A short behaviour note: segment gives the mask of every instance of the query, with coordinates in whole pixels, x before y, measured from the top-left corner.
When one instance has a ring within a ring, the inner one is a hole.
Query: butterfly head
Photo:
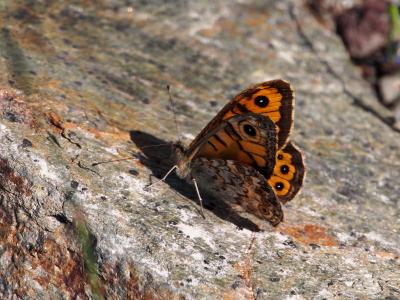
[[[182,145],[183,144],[179,142],[175,144],[174,143],[175,164],[177,166],[176,171],[177,175],[181,178],[188,178],[190,174],[190,163],[191,159],[190,158],[187,154],[186,148]]]

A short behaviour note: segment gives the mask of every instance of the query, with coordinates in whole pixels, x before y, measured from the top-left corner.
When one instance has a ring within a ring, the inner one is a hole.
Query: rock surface
[[[390,112],[379,106],[370,89],[350,62],[343,46],[336,35],[320,26],[300,1],[172,1],[133,2],[127,5],[120,1],[42,1],[6,1],[1,3],[0,76],[0,299],[108,298],[113,299],[160,298],[259,299],[400,298],[400,201],[400,139]],[[148,191],[143,190],[151,174],[163,175],[168,167],[169,142],[181,137],[187,144],[224,104],[232,96],[250,84],[280,77],[290,81],[295,89],[297,98],[294,140],[305,152],[308,174],[302,192],[284,208],[285,223],[260,233],[241,228],[206,209],[206,220],[199,215],[194,190],[174,177]],[[176,129],[165,87],[168,83],[172,88],[179,134]]]

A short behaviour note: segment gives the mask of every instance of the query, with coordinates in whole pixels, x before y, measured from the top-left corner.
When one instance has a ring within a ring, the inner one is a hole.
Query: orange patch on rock
[[[399,255],[391,252],[381,251],[379,252],[377,252],[376,255],[377,257],[385,259],[398,259],[399,257]]]
[[[334,246],[338,246],[338,241],[332,236],[327,233],[325,228],[321,226],[314,224],[304,224],[306,225],[284,226],[280,228],[280,233],[288,235],[292,237],[298,242],[304,244],[315,244],[323,246],[327,246],[331,247]]]
[[[207,38],[212,38],[216,36],[221,33],[223,33],[232,36],[236,36],[238,31],[237,24],[234,22],[228,19],[224,18],[220,18],[214,23],[212,27],[208,28],[204,28],[200,30],[199,29],[199,34]]]
[[[95,138],[100,139],[100,138],[109,139],[111,138],[115,140],[122,141],[130,141],[130,136],[128,132],[120,130],[116,128],[113,128],[113,132],[99,131],[98,129],[70,122],[63,122],[62,118],[58,114],[54,112],[46,112],[45,115],[49,123],[55,127],[59,132],[59,133],[63,133],[65,130],[69,130],[78,129],[88,132],[94,135]]]
[[[94,128],[83,128],[87,131],[91,133],[97,138],[112,138],[116,140],[123,141],[129,141],[130,139],[129,133],[125,131],[115,130],[114,131],[116,132],[110,132],[100,131]]]
[[[233,265],[234,269],[239,273],[242,280],[243,285],[241,287],[234,289],[230,288],[223,293],[222,299],[226,300],[241,299],[255,299],[254,293],[252,289],[252,265],[251,260],[248,255],[244,260],[237,262]]]
[[[59,129],[64,130],[64,129],[61,118],[59,115],[54,112],[50,111],[51,112],[46,112],[45,115],[50,124],[51,124]]]
[[[248,259],[243,260],[245,261],[240,261],[235,263],[233,266],[233,267],[240,275],[246,283],[250,283],[251,279],[252,270],[251,261]]]
[[[244,20],[244,23],[249,26],[254,27],[258,27],[268,23],[267,22],[268,16],[266,15],[252,15]]]

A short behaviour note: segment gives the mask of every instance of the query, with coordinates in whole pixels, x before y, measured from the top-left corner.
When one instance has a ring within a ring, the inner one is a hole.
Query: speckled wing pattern
[[[236,161],[217,159],[208,159],[203,157],[199,157],[194,160],[192,164],[192,175],[197,181],[203,190],[222,201],[238,213],[244,211],[269,222],[274,226],[278,225],[283,219],[283,214],[281,206],[275,195],[271,187],[266,183],[265,179],[257,170],[250,166]]]

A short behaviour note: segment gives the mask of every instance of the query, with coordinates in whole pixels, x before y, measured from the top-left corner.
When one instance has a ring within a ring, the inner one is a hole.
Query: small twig
[[[124,157],[126,158],[122,158],[113,160],[103,161],[92,163],[91,166],[96,166],[102,164],[116,162],[128,160],[134,159],[138,159],[134,157]]]
[[[85,170],[89,171],[99,176],[100,176],[100,174],[94,170],[91,169],[82,164],[82,162],[80,161],[78,161],[77,165],[81,168]]]

